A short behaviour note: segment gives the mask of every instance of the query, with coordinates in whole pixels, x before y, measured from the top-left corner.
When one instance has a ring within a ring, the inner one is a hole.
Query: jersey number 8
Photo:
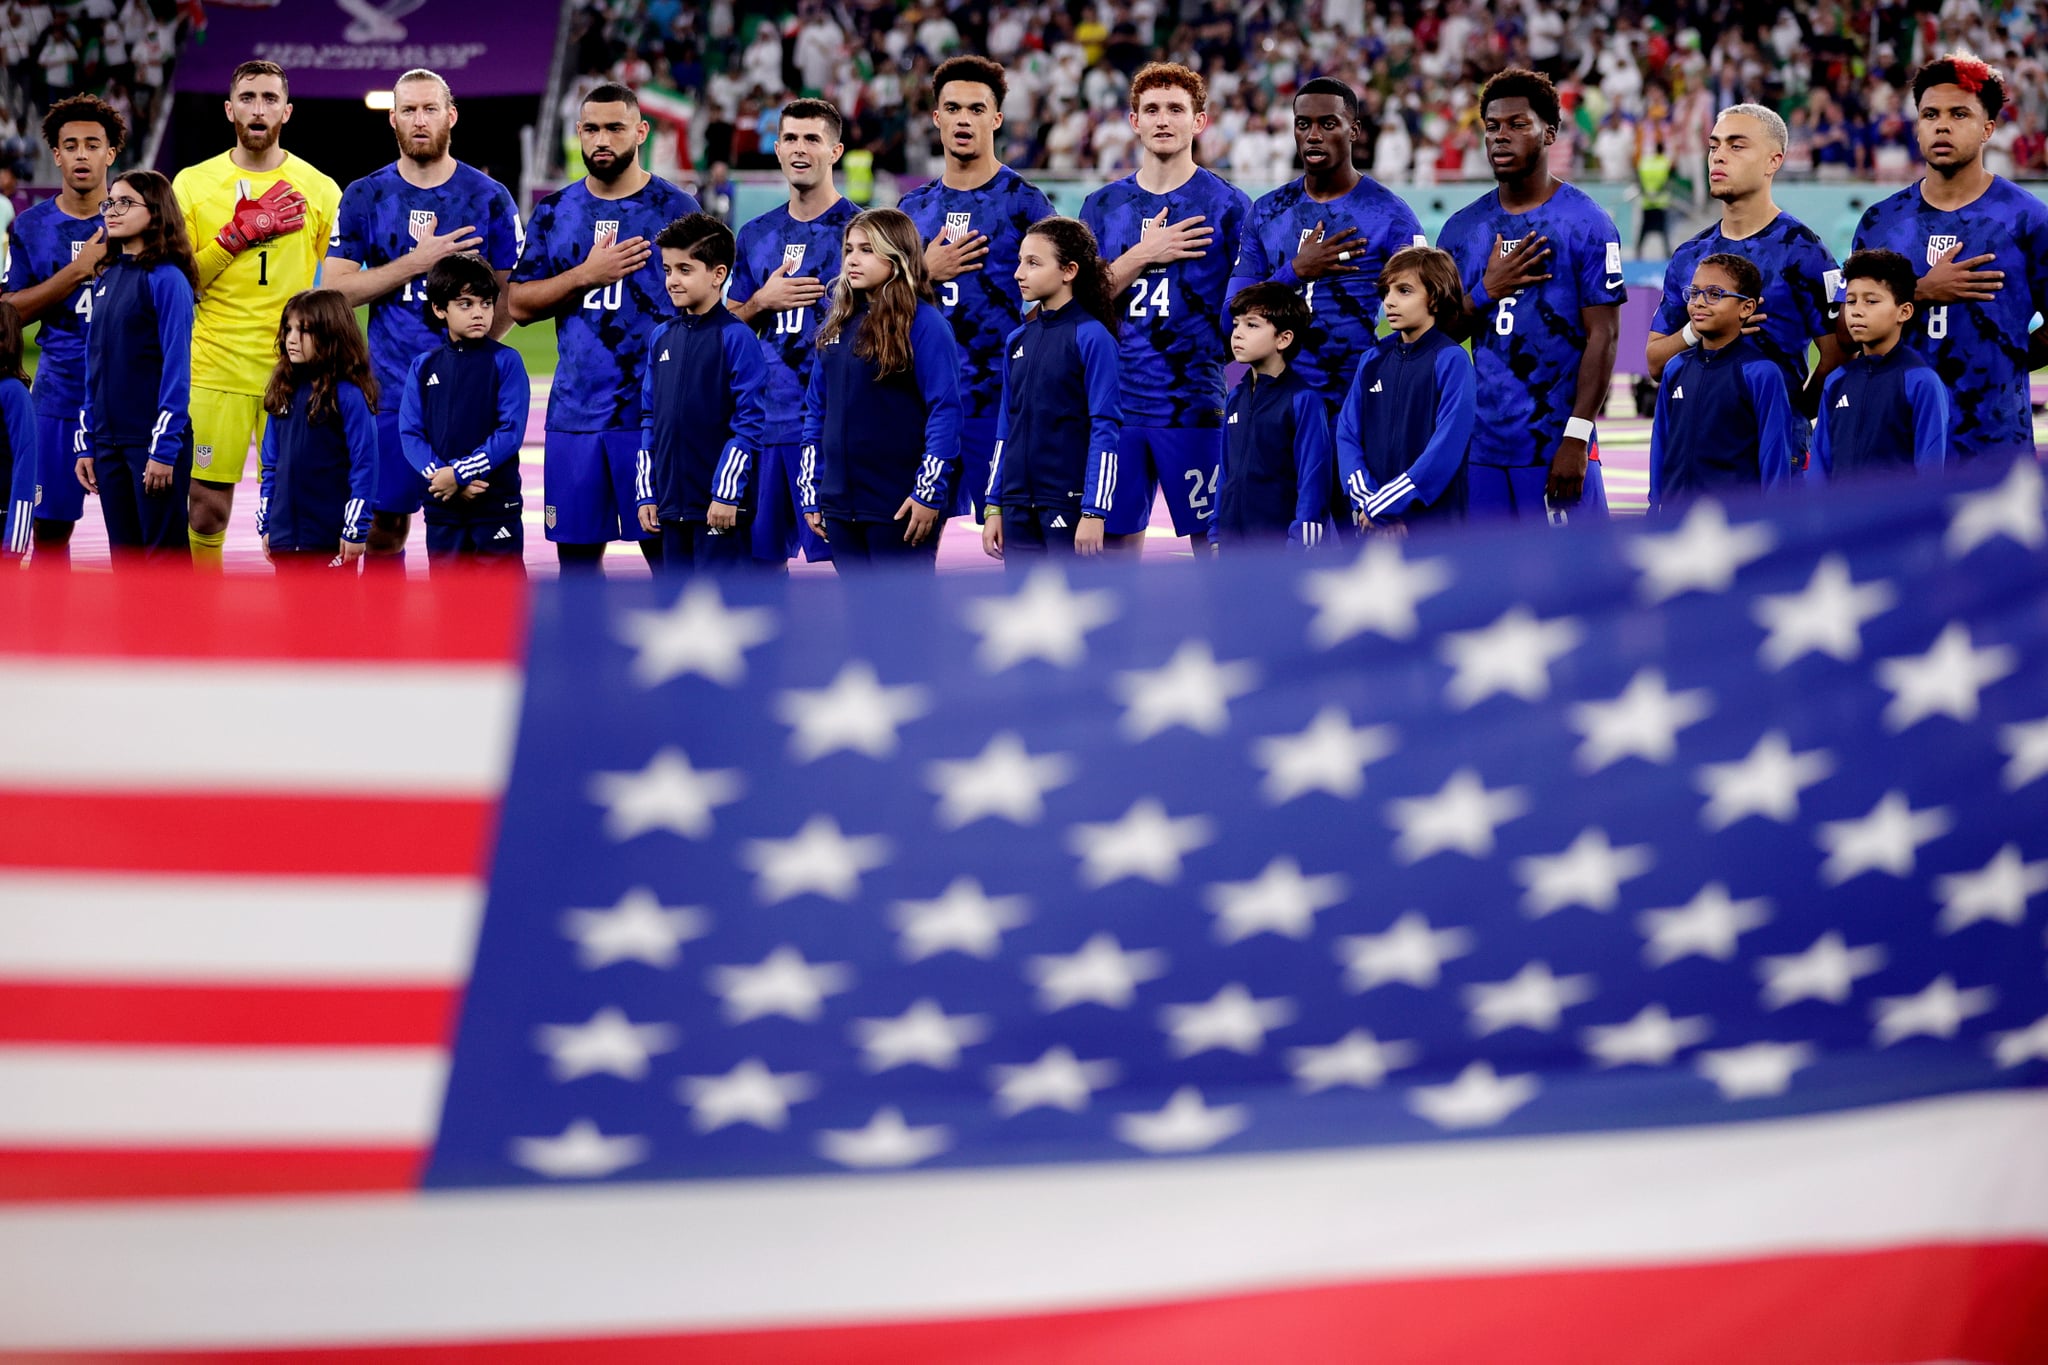
[[[1933,340],[1943,340],[1948,334],[1948,316],[1949,310],[1946,305],[1927,310],[1925,330],[1927,338]]]
[[[1154,313],[1161,317],[1170,317],[1170,278],[1162,275],[1153,286],[1141,276],[1132,286],[1132,298],[1127,311],[1129,318],[1146,319]]]
[[[624,280],[620,279],[600,288],[593,288],[585,293],[582,304],[584,309],[618,310],[623,304]]]

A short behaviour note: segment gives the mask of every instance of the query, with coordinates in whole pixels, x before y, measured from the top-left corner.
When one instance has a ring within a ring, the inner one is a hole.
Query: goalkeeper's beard
[[[240,149],[253,156],[260,156],[268,153],[278,142],[281,128],[276,124],[269,124],[260,132],[254,132],[242,127],[237,128],[237,138]]]

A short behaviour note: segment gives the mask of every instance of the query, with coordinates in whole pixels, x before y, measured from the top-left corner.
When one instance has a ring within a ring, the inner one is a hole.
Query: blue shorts
[[[764,444],[756,472],[755,517],[752,530],[751,558],[769,564],[785,563],[801,549],[806,561],[814,563],[832,560],[831,548],[811,530],[798,511],[797,490],[801,445],[793,443]]]
[[[1545,490],[1549,474],[1549,464],[1503,467],[1469,463],[1467,516],[1469,520],[1516,519],[1539,521],[1546,519]],[[1565,510],[1567,524],[1574,518],[1605,519],[1609,514],[1600,462],[1593,460],[1588,463],[1580,505]]]
[[[993,456],[997,423],[994,417],[967,417],[961,422],[959,485],[956,491],[953,515],[973,514],[978,522],[982,516],[987,498],[987,487]]]
[[[1126,535],[1142,531],[1148,526],[1156,491],[1164,489],[1176,536],[1205,535],[1215,511],[1215,490],[1222,446],[1222,428],[1152,428],[1124,426],[1120,441],[1117,502],[1105,524],[1106,535]],[[1143,473],[1143,497],[1139,498],[1139,473]]]
[[[639,429],[598,432],[549,431],[545,432],[543,481],[545,538],[549,541],[573,544],[599,544],[617,540],[636,542],[648,538],[640,528],[634,495],[640,439]]]
[[[524,546],[522,521],[515,516],[499,520],[444,523],[428,522],[425,528],[425,541],[430,564],[461,558],[477,558],[501,561],[509,555],[514,563],[522,562]]]
[[[380,409],[375,417],[379,449],[375,486],[372,505],[375,512],[408,515],[420,512],[428,482],[404,457],[399,435],[399,416],[394,398],[387,394],[380,397]]]
[[[74,449],[74,439],[79,436],[76,412],[67,414],[37,414],[37,468],[38,498],[33,513],[33,519],[60,522],[77,522],[82,518],[85,491],[76,474],[76,461],[80,454],[92,454],[89,437],[85,438],[84,450]]]

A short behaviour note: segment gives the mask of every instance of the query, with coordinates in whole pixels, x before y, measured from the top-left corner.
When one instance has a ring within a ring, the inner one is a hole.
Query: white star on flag
[[[1521,901],[1524,912],[1532,918],[1541,918],[1569,906],[1578,905],[1600,912],[1611,911],[1620,901],[1620,883],[1644,875],[1656,861],[1649,845],[1612,846],[1605,831],[1594,826],[1581,832],[1565,850],[1555,855],[1516,858],[1513,874],[1527,889]]]
[[[790,1105],[815,1097],[818,1089],[816,1078],[808,1073],[775,1073],[758,1057],[746,1059],[722,1075],[683,1076],[677,1083],[677,1099],[690,1107],[692,1128],[703,1134],[737,1123],[746,1123],[771,1132],[787,1127]]]
[[[633,1082],[647,1078],[651,1055],[673,1051],[681,1036],[678,1029],[663,1023],[633,1024],[621,1009],[608,1006],[600,1009],[585,1024],[543,1024],[534,1031],[535,1046],[550,1056],[550,1075],[560,1083],[595,1074],[609,1074]]]
[[[1033,955],[1025,963],[1025,974],[1038,988],[1040,1009],[1050,1013],[1081,1003],[1095,1003],[1118,1009],[1128,1008],[1133,1002],[1137,985],[1163,977],[1167,969],[1167,955],[1155,949],[1125,950],[1114,935],[1097,932],[1074,954]]]
[[[1184,640],[1167,663],[1158,669],[1120,672],[1111,680],[1110,691],[1125,707],[1120,729],[1130,742],[1140,742],[1178,726],[1212,737],[1225,732],[1229,723],[1228,703],[1257,689],[1259,669],[1248,661],[1218,663],[1207,641]]]
[[[1394,727],[1382,725],[1354,727],[1345,709],[1332,705],[1320,709],[1307,728],[1297,733],[1264,737],[1253,743],[1253,761],[1266,772],[1260,793],[1269,804],[1280,805],[1312,791],[1322,791],[1339,798],[1354,798],[1365,788],[1364,768],[1392,753],[1398,739]]]
[[[847,963],[809,963],[795,947],[785,945],[777,947],[757,965],[720,965],[707,972],[707,987],[722,999],[728,1023],[738,1024],[769,1015],[780,1015],[808,1023],[821,1017],[823,998],[850,990],[854,975]]]
[[[2014,926],[2024,923],[2030,898],[2048,890],[2048,860],[2026,863],[2017,844],[2007,843],[1987,863],[1975,872],[1944,874],[1934,880],[1935,895],[1944,903],[1939,925],[1942,933],[1953,933],[1976,922],[1987,919]]]
[[[1207,1106],[1198,1088],[1185,1085],[1174,1092],[1163,1109],[1153,1112],[1126,1113],[1116,1116],[1112,1125],[1118,1138],[1153,1155],[1205,1150],[1244,1130],[1250,1122],[1249,1109],[1242,1105]]]
[[[1758,964],[1758,976],[1764,982],[1763,1003],[1767,1009],[1778,1009],[1811,998],[1839,1005],[1850,999],[1856,980],[1881,970],[1888,958],[1884,946],[1877,944],[1848,948],[1841,933],[1832,930],[1818,937],[1808,949],[1799,954],[1763,957]]]
[[[1313,931],[1315,914],[1343,902],[1348,894],[1348,879],[1339,874],[1304,875],[1297,860],[1284,854],[1271,860],[1257,878],[1249,881],[1217,883],[1205,888],[1204,901],[1217,918],[1214,934],[1221,943],[1234,943],[1266,931],[1294,939],[1306,939]]]
[[[1861,626],[1897,605],[1897,591],[1883,580],[1854,584],[1846,559],[1836,552],[1821,559],[1806,587],[1797,593],[1760,595],[1751,607],[1752,618],[1769,632],[1758,651],[1761,664],[1775,672],[1810,653],[1821,653],[1845,663],[1861,656]]]
[[[1722,507],[1712,500],[1697,501],[1675,532],[1657,535],[1637,535],[1621,542],[1624,555],[1643,573],[1638,589],[1646,602],[1655,604],[1691,591],[1726,592],[1742,568],[1766,555],[1776,543],[1776,533],[1765,523],[1731,526]]]
[[[1871,1012],[1875,1024],[1874,1041],[1881,1048],[1917,1035],[1953,1040],[1965,1020],[1987,1013],[1996,1003],[1997,991],[1989,986],[1958,989],[1952,975],[1943,973],[1921,991],[1911,996],[1881,997],[1873,1002]]]
[[[994,735],[977,756],[967,759],[933,761],[926,766],[926,785],[940,797],[935,818],[941,829],[958,829],[986,817],[999,817],[1021,826],[1035,825],[1044,816],[1044,793],[1072,782],[1079,766],[1065,754],[1030,755],[1018,734],[1007,731]]]
[[[825,689],[785,689],[775,700],[776,717],[793,727],[789,745],[792,759],[803,764],[845,749],[878,759],[888,759],[899,746],[898,728],[929,713],[932,704],[929,689],[916,685],[884,686],[871,665],[864,661],[848,661]]]
[[[1290,1048],[1286,1054],[1287,1064],[1302,1093],[1317,1093],[1340,1085],[1366,1089],[1377,1088],[1389,1072],[1414,1064],[1422,1053],[1414,1042],[1399,1040],[1380,1041],[1368,1030],[1357,1027],[1330,1045]]]
[[[1208,1001],[1164,1006],[1159,1013],[1160,1027],[1172,1036],[1168,1050],[1178,1058],[1218,1049],[1252,1056],[1263,1048],[1266,1033],[1292,1022],[1297,1012],[1292,1000],[1285,998],[1254,999],[1242,984],[1233,983],[1222,988]]]
[[[1660,670],[1645,667],[1637,672],[1621,694],[1610,701],[1576,703],[1569,708],[1569,725],[1585,738],[1575,753],[1575,763],[1582,772],[1597,772],[1626,757],[1638,757],[1654,763],[1669,763],[1677,752],[1677,732],[1703,720],[1713,709],[1713,694],[1702,688],[1671,693]]]
[[[1637,919],[1637,926],[1647,939],[1643,956],[1650,967],[1655,968],[1695,955],[1725,962],[1736,957],[1739,936],[1770,921],[1770,902],[1767,898],[1732,899],[1724,882],[1707,883],[1685,906],[1645,910]]]
[[[1457,770],[1435,795],[1392,800],[1385,808],[1388,820],[1399,832],[1393,848],[1398,861],[1411,864],[1440,851],[1454,850],[1475,858],[1490,857],[1494,851],[1496,828],[1527,813],[1530,803],[1525,790],[1518,788],[1487,789],[1477,771],[1468,767]]]
[[[1710,1022],[1702,1015],[1674,1019],[1662,1003],[1652,1003],[1623,1024],[1586,1027],[1580,1035],[1583,1048],[1603,1069],[1628,1065],[1667,1066],[1677,1053],[1704,1040],[1711,1031]]]
[[[1311,571],[1302,577],[1301,594],[1318,611],[1309,628],[1309,640],[1321,650],[1368,631],[1396,640],[1412,639],[1419,628],[1417,605],[1446,589],[1454,577],[1447,562],[1438,560],[1407,560],[1398,548],[1385,540],[1370,541],[1349,567]]]
[[[861,875],[885,865],[890,859],[891,843],[880,835],[847,836],[832,816],[816,813],[792,836],[781,839],[748,839],[741,846],[738,859],[742,866],[757,874],[756,896],[763,904],[775,904],[807,892],[844,903],[858,896]]]
[[[2002,784],[2007,791],[2017,790],[2048,774],[2048,716],[2034,721],[2001,725],[1998,743],[2001,752],[2007,755],[2009,760],[2003,771]]]
[[[951,881],[935,900],[893,902],[890,912],[891,924],[900,931],[899,951],[904,960],[914,963],[947,951],[955,951],[987,961],[999,953],[1001,934],[1029,921],[1029,899],[1021,895],[989,896],[974,877],[960,876]]]
[[[777,635],[775,612],[761,608],[727,609],[717,587],[701,578],[688,585],[669,608],[660,610],[630,609],[623,613],[618,626],[619,639],[639,651],[631,667],[633,679],[644,687],[652,687],[692,672],[730,688],[746,677],[745,652]]]
[[[570,1123],[558,1137],[517,1137],[510,1142],[510,1159],[517,1165],[554,1179],[601,1178],[645,1160],[652,1145],[642,1136],[604,1136],[592,1120],[580,1118]]]
[[[1413,1112],[1446,1130],[1488,1127],[1499,1123],[1535,1098],[1541,1086],[1534,1075],[1499,1076],[1488,1061],[1470,1062],[1451,1083],[1413,1088],[1408,1094],[1408,1106]]]
[[[1883,715],[1885,727],[1896,734],[1933,715],[1946,715],[1963,722],[1975,721],[1979,713],[1981,691],[2017,671],[2018,653],[2009,646],[1999,645],[1973,649],[1969,630],[1959,622],[1950,622],[1925,654],[1884,659],[1875,666],[1879,684],[1894,694]]]
[[[901,1015],[888,1018],[862,1018],[853,1020],[849,1031],[862,1052],[862,1067],[875,1073],[915,1063],[936,1070],[950,1070],[958,1065],[961,1049],[985,1041],[991,1031],[987,1017],[974,1015],[948,1016],[934,999],[919,999]]]
[[[1704,1051],[1696,1055],[1695,1066],[1698,1073],[1715,1084],[1726,1101],[1773,1097],[1786,1093],[1795,1072],[1811,1064],[1816,1055],[1815,1047],[1806,1043],[1781,1043],[1764,1041],[1730,1049]]]
[[[1818,749],[1794,753],[1784,732],[1775,730],[1766,733],[1740,762],[1703,764],[1696,772],[1695,787],[1709,798],[1701,812],[1701,823],[1710,830],[1721,830],[1753,814],[1785,824],[1798,816],[1801,792],[1833,774],[1836,764],[1830,752]]]
[[[641,772],[596,772],[586,788],[589,800],[606,808],[604,827],[607,837],[617,843],[653,830],[666,830],[693,839],[704,839],[714,830],[713,810],[739,801],[745,784],[738,770],[696,769],[681,749],[671,746],[662,748]]]
[[[1507,981],[1469,984],[1460,993],[1470,1013],[1468,1025],[1475,1035],[1482,1037],[1513,1027],[1523,1027],[1542,1032],[1555,1031],[1560,1025],[1563,1010],[1589,1001],[1597,993],[1591,975],[1555,976],[1546,962],[1529,962]]]
[[[1550,694],[1550,666],[1584,640],[1585,630],[1572,618],[1539,619],[1526,607],[1518,604],[1504,612],[1492,625],[1478,630],[1446,633],[1438,654],[1455,671],[1445,690],[1451,704],[1463,710],[1494,694],[1503,692],[1534,703]]]
[[[1148,797],[1135,801],[1123,816],[1109,823],[1078,823],[1068,831],[1067,848],[1083,860],[1079,873],[1083,885],[1095,889],[1132,877],[1168,886],[1179,880],[1184,856],[1213,842],[1216,824],[1206,816],[1169,817],[1161,801]]]
[[[697,907],[663,907],[652,890],[642,887],[627,891],[612,909],[574,908],[564,912],[561,923],[562,934],[577,941],[579,965],[591,971],[622,961],[637,961],[659,968],[673,967],[680,958],[680,944],[704,937],[712,929],[709,915]]]
[[[1991,1040],[1994,1058],[2000,1069],[2013,1067],[2032,1060],[2048,1061],[2048,1015],[2044,1015],[2028,1028],[1998,1033]]]
[[[854,1169],[881,1169],[910,1166],[941,1153],[951,1147],[951,1130],[945,1125],[910,1126],[899,1108],[892,1105],[879,1108],[865,1127],[854,1130],[824,1130],[818,1135],[817,1146],[821,1156]]]
[[[2029,460],[2014,460],[2006,477],[1997,485],[1974,493],[1950,497],[1951,519],[1944,538],[1945,551],[1953,558],[1961,559],[1982,544],[2004,536],[2027,548],[2037,550],[2048,544],[2048,515],[2044,515],[2044,480],[2038,465]]]
[[[1471,932],[1462,928],[1433,929],[1425,916],[1411,910],[1402,914],[1388,930],[1379,933],[1339,937],[1335,946],[1337,959],[1346,965],[1346,989],[1358,994],[1390,982],[1401,982],[1426,990],[1439,984],[1443,962],[1470,954],[1475,943]]]
[[[1048,1048],[1035,1062],[990,1067],[990,1082],[996,1093],[993,1104],[999,1114],[1008,1117],[1042,1106],[1077,1113],[1087,1110],[1094,1093],[1115,1083],[1120,1067],[1111,1060],[1081,1061],[1065,1044]]]
[[[1018,592],[977,597],[965,606],[966,626],[981,637],[976,662],[988,673],[1000,672],[1024,660],[1036,658],[1062,668],[1076,667],[1087,655],[1086,635],[1116,619],[1119,613],[1114,594],[1102,589],[1072,592],[1062,571],[1048,566],[1034,569]]]
[[[1903,793],[1891,790],[1861,819],[1823,822],[1816,832],[1816,841],[1829,855],[1819,872],[1825,885],[1838,886],[1866,872],[1880,871],[1896,877],[1910,877],[1916,865],[1918,848],[1948,833],[1955,822],[1946,807],[1913,811]]]

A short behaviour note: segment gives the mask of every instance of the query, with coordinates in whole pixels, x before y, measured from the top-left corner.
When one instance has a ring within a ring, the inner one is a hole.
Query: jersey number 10
[[[808,308],[797,308],[789,310],[780,310],[775,313],[774,336],[802,336]]]

